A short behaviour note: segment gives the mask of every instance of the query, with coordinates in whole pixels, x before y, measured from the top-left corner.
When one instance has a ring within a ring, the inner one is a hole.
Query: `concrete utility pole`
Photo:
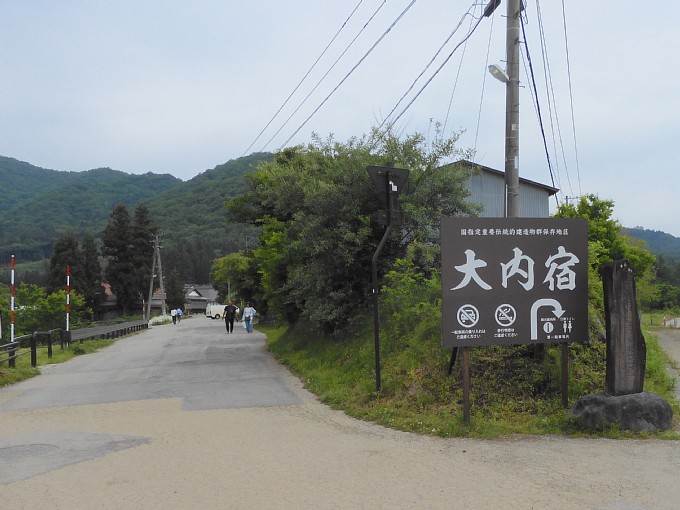
[[[159,285],[162,303],[162,316],[166,318],[165,295],[163,277],[160,253],[160,238],[159,234],[154,234],[154,251],[149,290],[146,315],[148,321],[150,318],[151,304],[153,293],[153,284],[156,273],[156,267],[158,267]]]
[[[506,203],[506,217],[520,217],[519,184],[519,56],[521,0],[508,0],[507,9],[507,31],[506,40],[507,74],[509,79],[506,85],[505,168]]]

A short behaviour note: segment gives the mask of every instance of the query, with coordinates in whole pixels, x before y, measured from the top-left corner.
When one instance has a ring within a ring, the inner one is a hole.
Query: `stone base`
[[[570,415],[582,429],[593,431],[614,427],[635,432],[653,432],[667,430],[672,427],[673,412],[668,402],[659,395],[647,392],[615,396],[604,393],[586,395],[577,401],[570,411]]]

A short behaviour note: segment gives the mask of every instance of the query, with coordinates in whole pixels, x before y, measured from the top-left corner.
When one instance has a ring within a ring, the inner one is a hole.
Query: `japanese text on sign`
[[[442,223],[442,291],[444,338],[444,346],[486,345],[501,343],[556,342],[582,340],[586,333],[587,297],[587,222],[581,219],[459,218],[443,218]]]

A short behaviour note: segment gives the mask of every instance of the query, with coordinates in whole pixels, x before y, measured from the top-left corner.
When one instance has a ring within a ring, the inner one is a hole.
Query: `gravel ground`
[[[0,506],[4,509],[262,509],[445,508],[466,509],[607,509],[611,510],[676,509],[680,507],[680,441],[645,440],[571,439],[560,437],[512,437],[493,440],[444,439],[399,432],[350,418],[319,403],[297,380],[282,369],[284,383],[300,396],[301,404],[288,406],[190,411],[183,410],[180,399],[173,398],[0,412],[0,479]],[[17,436],[31,438],[31,450],[48,456],[55,437],[79,437],[94,443],[108,437],[108,453],[61,466],[45,466],[44,471],[21,480],[21,471],[31,456],[17,444]],[[0,390],[0,404],[14,396],[12,388]],[[680,349],[680,332],[666,340]],[[13,445],[3,447],[3,438]]]

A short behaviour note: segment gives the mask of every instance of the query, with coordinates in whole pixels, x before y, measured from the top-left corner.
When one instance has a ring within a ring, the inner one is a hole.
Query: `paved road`
[[[71,509],[376,508],[535,508],[633,510],[678,508],[680,497],[680,444],[672,441],[616,441],[551,437],[509,438],[490,441],[433,438],[398,432],[352,419],[317,402],[288,371],[277,365],[264,349],[264,338],[260,333],[226,335],[223,323],[199,317],[149,330],[119,341],[102,351],[47,369],[40,377],[0,390],[0,504],[3,509]]]

